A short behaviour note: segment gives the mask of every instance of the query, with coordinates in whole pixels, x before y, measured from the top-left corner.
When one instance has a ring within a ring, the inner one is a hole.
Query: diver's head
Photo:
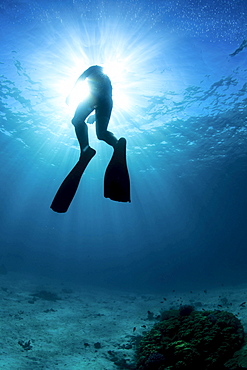
[[[103,67],[102,67],[98,65],[93,65],[95,66],[92,66],[88,69],[92,69],[92,72],[96,74],[102,74],[103,72]]]

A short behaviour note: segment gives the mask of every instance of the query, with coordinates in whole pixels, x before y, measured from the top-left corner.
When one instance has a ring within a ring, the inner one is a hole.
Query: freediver
[[[96,132],[97,138],[104,141],[114,148],[118,141],[112,132],[107,130],[113,106],[112,93],[112,85],[109,77],[103,73],[103,67],[96,65],[90,67],[81,74],[77,80],[71,92],[65,101],[69,103],[71,93],[78,83],[87,79],[89,90],[89,96],[79,104],[75,112],[72,122],[75,128],[75,132],[80,146],[81,154],[82,156],[85,151],[92,149],[89,145],[87,122],[85,122],[87,117],[95,110]]]
[[[65,101],[68,105],[71,94],[78,83],[87,79],[89,88],[89,94],[78,106],[73,117],[72,121],[79,144],[80,148],[80,157],[78,161],[62,183],[55,196],[51,205],[51,209],[59,213],[63,213],[67,211],[73,199],[78,187],[81,178],[88,164],[96,153],[94,149],[89,146],[88,129],[86,119],[95,109],[96,134],[98,139],[104,141],[114,149],[112,157],[106,169],[104,179],[104,197],[119,202],[130,202],[130,182],[126,159],[126,139],[122,137],[118,140],[113,133],[107,130],[113,106],[112,93],[112,87],[110,79],[107,75],[103,73],[103,67],[96,65],[90,67],[81,74],[77,80],[71,92]],[[93,123],[94,119],[90,116],[87,121],[89,123]]]

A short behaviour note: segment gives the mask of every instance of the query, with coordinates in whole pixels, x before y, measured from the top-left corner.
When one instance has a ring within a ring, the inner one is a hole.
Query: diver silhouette
[[[88,131],[87,123],[93,123],[94,121],[91,115],[86,122],[87,117],[95,110],[95,114],[96,134],[98,139],[104,141],[114,149],[112,157],[107,167],[104,178],[104,196],[112,200],[122,202],[130,202],[130,182],[126,159],[126,138],[117,139],[112,132],[107,130],[111,115],[113,105],[112,94],[112,85],[109,77],[105,74],[101,66],[95,65],[90,67],[81,74],[77,80],[71,92],[66,99],[66,103],[68,104],[73,90],[79,82],[87,79],[89,88],[89,95],[78,105],[71,123],[75,126],[75,131],[80,147],[80,157],[77,163],[70,172],[61,185],[56,194],[51,205],[51,209],[59,213],[63,213],[67,211],[72,200],[75,194],[84,171],[96,152],[89,144]]]
[[[112,97],[112,87],[110,79],[107,75],[103,73],[103,67],[96,65],[90,67],[82,73],[75,83],[74,88],[78,82],[83,81],[87,78],[89,89],[89,94],[87,98],[79,104],[75,112],[72,122],[75,128],[76,135],[81,149],[81,154],[89,148],[88,133],[88,128],[85,122],[86,118],[95,110],[96,131],[97,138],[104,141],[114,148],[118,141],[115,136],[111,132],[107,130],[111,114],[113,104]],[[69,101],[70,94],[66,100]]]

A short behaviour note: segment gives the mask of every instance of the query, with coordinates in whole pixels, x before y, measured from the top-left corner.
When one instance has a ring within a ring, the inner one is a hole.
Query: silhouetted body
[[[89,96],[79,104],[75,112],[75,114],[72,120],[82,153],[89,147],[88,132],[88,128],[85,122],[86,118],[95,110],[96,134],[99,140],[103,140],[114,148],[118,140],[111,132],[107,130],[111,114],[113,104],[112,99],[112,86],[109,77],[103,73],[102,67],[96,65],[90,67],[81,74],[76,83],[87,79],[89,87]]]
[[[60,186],[51,204],[51,209],[56,212],[63,213],[67,211],[76,193],[81,178],[87,166],[96,153],[94,149],[89,146],[88,132],[88,128],[85,122],[86,119],[95,109],[96,132],[98,139],[102,140],[113,147],[114,151],[111,159],[106,169],[104,180],[104,196],[118,202],[130,202],[130,182],[126,159],[126,140],[124,137],[117,140],[115,136],[107,129],[111,114],[113,104],[112,101],[112,86],[109,77],[103,73],[102,67],[98,66],[91,66],[80,76],[76,82],[82,81],[87,78],[90,92],[87,98],[78,105],[72,120],[79,143],[80,147],[80,157],[78,161],[66,177]]]

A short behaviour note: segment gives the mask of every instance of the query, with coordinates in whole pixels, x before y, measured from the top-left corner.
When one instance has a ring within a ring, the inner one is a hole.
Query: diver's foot
[[[123,146],[126,146],[126,142],[127,143],[125,138],[123,137],[121,137],[117,142],[114,148],[115,149],[117,149]]]
[[[80,155],[79,161],[85,158],[85,157],[89,157],[91,159],[96,153],[96,151],[88,145],[82,150],[82,151]]]
[[[121,137],[118,141],[118,143],[121,143],[125,145],[127,142],[125,138],[123,137]]]
[[[114,149],[117,150],[121,150],[122,148],[126,148],[126,143],[127,145],[126,139],[123,137],[121,137],[117,142]]]

